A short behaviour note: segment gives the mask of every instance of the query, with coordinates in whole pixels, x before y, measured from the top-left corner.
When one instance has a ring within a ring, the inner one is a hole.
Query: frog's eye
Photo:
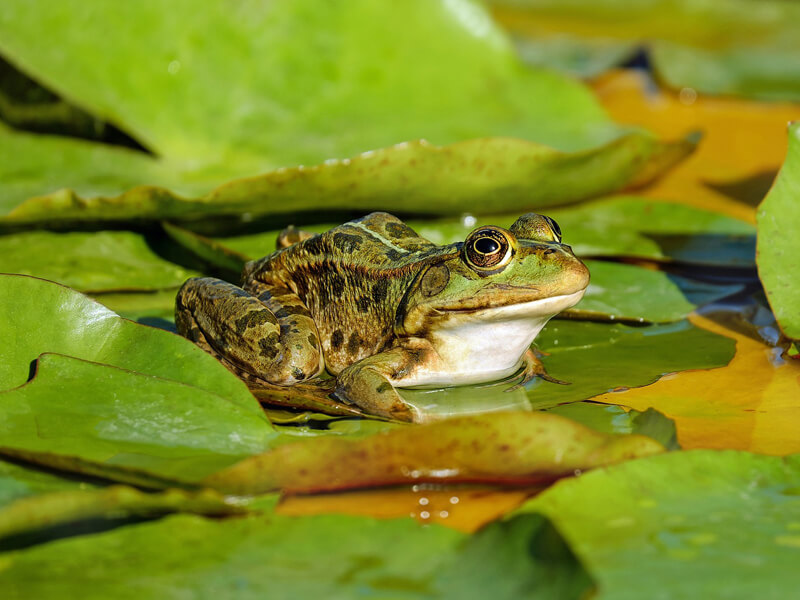
[[[464,246],[464,252],[467,262],[473,267],[479,270],[489,270],[494,271],[505,266],[511,258],[512,252],[512,244],[507,233],[497,228],[486,227],[474,231],[467,239]]]
[[[511,226],[510,231],[519,239],[525,239],[540,242],[552,242],[561,243],[562,236],[560,228],[556,222],[550,217],[533,213],[529,213],[522,216]]]
[[[562,233],[560,228],[556,221],[551,218],[547,216],[543,216],[544,220],[546,221],[555,237],[556,242],[560,243],[562,238]]]

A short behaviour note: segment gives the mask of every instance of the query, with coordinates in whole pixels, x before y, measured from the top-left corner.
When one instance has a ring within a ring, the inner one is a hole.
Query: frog
[[[196,277],[184,282],[176,298],[175,320],[178,332],[210,353],[248,383],[283,387],[307,384],[327,373],[334,378],[332,393],[336,399],[380,418],[421,423],[426,416],[403,399],[397,388],[428,388],[481,383],[509,378],[520,373],[518,386],[538,377],[550,379],[531,345],[549,319],[579,302],[591,278],[587,267],[564,242],[556,221],[538,213],[523,214],[507,229],[491,225],[476,227],[463,241],[439,246],[418,235],[409,225],[387,212],[374,212],[319,234],[288,228],[279,235],[276,251],[245,264],[240,286],[212,277]]]

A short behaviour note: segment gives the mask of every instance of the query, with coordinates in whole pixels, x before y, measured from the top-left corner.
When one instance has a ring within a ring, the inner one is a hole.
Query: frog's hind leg
[[[286,288],[256,282],[244,289],[224,281],[212,278],[195,278],[186,282],[179,292],[176,301],[176,326],[180,333],[214,355],[231,370],[246,379],[254,379],[278,385],[289,385],[315,377],[325,368],[316,327],[308,311],[297,296]]]

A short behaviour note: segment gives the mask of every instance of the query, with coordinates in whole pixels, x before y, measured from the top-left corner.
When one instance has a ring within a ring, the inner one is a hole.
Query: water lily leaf
[[[433,481],[438,482],[461,482],[514,483],[550,480],[572,473],[576,469],[585,469],[663,451],[663,447],[650,438],[635,435],[609,436],[557,416],[538,412],[504,412],[479,416],[456,418],[426,425],[399,428],[361,439],[351,440],[328,437],[282,445],[264,454],[252,457],[207,478],[204,484],[228,493],[251,494],[281,489],[290,493],[340,490],[380,485]]]
[[[135,290],[152,290],[177,287],[188,278],[198,274],[162,258],[151,249],[142,235],[127,231],[75,232],[60,233],[43,231],[32,231],[0,236],[0,272],[30,275],[58,282],[82,291]]]
[[[255,177],[231,181],[202,196],[185,197],[160,187],[138,186],[116,196],[101,196],[69,188],[28,199],[0,219],[0,224],[15,225],[46,223],[105,222],[140,220],[194,220],[205,217],[248,214],[248,218],[330,208],[368,212],[377,209],[403,213],[446,214],[465,210],[523,212],[529,208],[553,205],[609,193],[628,185],[643,184],[692,150],[692,142],[682,141],[665,145],[646,134],[633,133],[591,150],[567,153],[521,139],[509,138],[472,139],[447,146],[435,146],[423,141],[405,143],[339,160],[331,160],[309,167],[283,168]]]
[[[789,127],[789,147],[785,163],[768,195],[761,204],[758,211],[758,227],[759,231],[757,260],[759,273],[770,305],[784,334],[795,340],[800,339],[800,316],[797,309],[800,304],[800,283],[797,278],[800,268],[800,242],[796,234],[800,227],[800,206],[797,201],[800,196],[800,120]]]
[[[582,38],[595,45],[605,43],[608,48],[615,48],[614,41],[623,48],[628,44],[644,41],[651,48],[650,58],[659,75],[675,88],[687,88],[713,94],[735,94],[770,100],[800,99],[800,47],[794,26],[800,17],[800,7],[793,3],[776,0],[765,0],[756,11],[748,0],[709,3],[698,0],[665,0],[628,2],[616,0],[599,3],[583,0],[556,2],[549,0],[492,0],[496,14],[515,34],[546,42],[557,33]],[[557,57],[554,66],[560,66],[563,53]],[[541,56],[540,64],[549,64],[546,56]],[[568,38],[560,42],[568,47]],[[682,26],[691,21],[692,27]]]
[[[627,70],[610,73],[594,82],[593,87],[609,113],[619,122],[646,127],[669,139],[688,131],[701,130],[704,136],[695,153],[665,176],[641,191],[643,195],[704,208],[755,223],[755,206],[763,199],[784,159],[787,147],[786,122],[797,119],[800,114],[800,103],[759,102],[723,97],[693,96],[660,89],[640,71]]]
[[[683,372],[646,387],[621,391],[594,397],[595,401],[629,406],[640,411],[653,407],[676,421],[679,442],[683,448],[733,448],[762,453],[781,455],[800,451],[800,440],[797,435],[800,419],[797,400],[800,396],[800,361],[780,359],[780,350],[766,346],[762,340],[718,324],[706,318],[693,316],[692,321],[704,330],[726,336],[728,352],[736,343],[736,353],[726,368]],[[553,367],[548,366],[550,373],[560,377]]]
[[[188,492],[176,489],[155,493],[148,493],[126,486],[117,485],[104,488],[91,490],[86,489],[50,492],[21,499],[0,508],[0,538],[29,534],[36,531],[91,519],[119,519],[131,517],[151,518],[174,512],[187,512],[217,516],[243,513],[245,509],[232,500],[227,500],[211,490],[203,490],[199,492]]]
[[[176,331],[174,324],[175,300],[178,291],[178,287],[171,289],[142,292],[107,292],[94,294],[92,298],[122,317],[144,324],[174,332]]]
[[[525,505],[522,511],[537,511],[550,517],[597,580],[601,598],[627,599],[650,597],[655,589],[670,597],[782,598],[794,595],[797,581],[792,574],[800,552],[800,497],[797,484],[800,474],[800,455],[783,459],[732,451],[690,451],[669,453],[594,471],[578,478],[561,481]],[[736,577],[731,576],[731,567],[736,568]]]
[[[69,288],[36,278],[19,275],[0,275],[0,336],[7,341],[0,346],[0,389],[10,389],[28,381],[32,361],[45,352],[55,352],[184,383],[219,396],[252,414],[262,416],[261,409],[244,384],[212,357],[184,338],[167,332],[139,325],[121,318],[101,305]]]
[[[545,411],[551,414],[556,414],[570,419],[599,431],[607,433],[626,434],[634,433],[648,436],[654,439],[669,449],[679,449],[676,437],[675,422],[656,410],[650,408],[643,412],[626,409],[620,406],[598,404],[594,402],[577,402],[556,406]]]
[[[0,393],[0,404],[4,417],[0,425],[3,452],[18,450],[69,456],[144,470],[157,476],[192,482],[244,457],[265,450],[275,435],[263,416],[208,391],[174,381],[56,354],[44,354],[38,359],[36,376],[28,383],[18,388]]]
[[[600,261],[585,261],[590,271],[592,279],[583,299],[570,311],[574,314],[589,316],[607,316],[612,319],[658,322],[676,321],[685,318],[696,306],[687,300],[677,285],[664,272],[645,269],[638,266]]]
[[[423,137],[439,145],[486,135],[513,135],[566,149],[587,148],[607,141],[617,133],[582,86],[547,71],[528,72],[515,61],[512,46],[479,5],[466,1],[432,3],[420,0],[377,7],[364,0],[342,6],[322,6],[310,0],[250,5],[233,11],[225,1],[208,2],[201,13],[188,0],[174,4],[167,14],[156,4],[137,4],[120,12],[117,3],[97,0],[88,5],[71,0],[50,11],[44,23],[37,3],[11,1],[0,20],[1,51],[16,64],[69,99],[126,130],[159,155],[206,162],[249,161],[249,168],[318,163],[328,158],[352,156],[363,151]],[[91,53],[86,49],[86,32],[100,31],[111,23],[125,24],[113,38],[94,36]],[[48,37],[47,48],[40,43],[43,31]]]
[[[441,213],[466,189],[487,188],[507,205],[538,201],[581,198],[649,179],[689,151],[685,144],[663,145],[646,134],[615,127],[582,85],[549,71],[525,69],[517,60],[512,46],[478,3],[467,0],[414,1],[377,7],[364,0],[336,8],[305,0],[253,6],[234,11],[222,0],[206,5],[201,15],[188,0],[172,6],[168,14],[155,5],[137,4],[121,13],[114,2],[96,0],[89,5],[69,0],[42,22],[37,5],[15,0],[0,18],[0,50],[11,61],[74,103],[131,134],[160,157],[156,159],[81,142],[1,131],[0,190],[5,211],[27,198],[42,197],[7,218],[18,223],[69,219],[188,218],[225,212],[280,212],[287,200],[296,199],[301,210],[327,205],[331,196],[360,208],[401,206],[399,199],[412,201],[407,210]],[[522,143],[524,139],[572,153],[558,159],[546,191],[539,195],[539,166],[552,150]],[[309,170],[293,169],[209,192],[230,179],[295,165],[319,165]],[[98,36],[87,53],[85,33],[123,22],[113,40]],[[425,138],[436,146],[416,142],[401,152],[390,145]],[[347,159],[381,148],[376,154],[348,166]],[[138,185],[164,186],[132,190],[113,202],[104,201]],[[40,181],[25,174],[33,171],[49,173]],[[466,139],[496,137],[461,146]],[[325,168],[323,161],[345,159]],[[50,43],[40,44],[44,30]],[[438,176],[430,188],[430,171]],[[520,161],[516,168],[502,160]]]
[[[31,468],[12,462],[0,459],[0,510],[6,505],[16,500],[40,494],[68,491],[87,490],[95,489],[98,485],[72,478],[62,477],[52,473]]]
[[[492,524],[472,537],[441,526],[421,527],[410,519],[382,520],[348,516],[287,517],[275,516],[212,520],[190,515],[174,515],[157,522],[121,528],[98,535],[61,540],[22,551],[5,554],[0,584],[10,597],[62,598],[78,589],[83,598],[160,599],[166,596],[211,594],[241,598],[320,598],[387,597],[455,599],[487,594],[499,599],[560,598],[577,600],[591,589],[591,580],[550,523],[539,515],[524,515],[509,522]]]
[[[608,392],[651,384],[664,374],[691,369],[711,369],[725,365],[735,354],[735,340],[691,325],[687,320],[669,324],[632,327],[626,325],[558,320],[550,322],[537,338],[536,344],[546,355],[541,359],[551,376],[570,383],[566,386],[535,379],[528,387],[528,396],[533,408],[546,408],[569,402],[587,399]],[[622,404],[643,412],[650,406],[629,402],[627,394],[612,393],[605,396],[603,401],[612,404]],[[671,418],[674,414],[662,406],[654,406]]]

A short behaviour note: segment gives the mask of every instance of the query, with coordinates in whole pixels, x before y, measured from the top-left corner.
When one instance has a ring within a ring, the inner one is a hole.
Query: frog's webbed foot
[[[415,422],[421,421],[422,417],[417,408],[403,400],[393,385],[392,380],[409,368],[409,356],[403,348],[395,348],[359,361],[343,370],[338,376],[335,394],[340,400],[354,404],[371,414],[398,421]]]
[[[536,377],[540,378],[551,383],[563,385],[570,385],[570,382],[566,382],[555,378],[551,376],[547,373],[543,364],[530,347],[523,356],[523,361],[524,367],[521,380],[516,384],[504,391],[511,392],[523,386]]]
[[[253,281],[244,289],[224,281],[212,278],[195,278],[187,281],[180,290],[176,299],[176,325],[179,332],[215,356],[233,372],[248,381],[264,381],[279,385],[290,385],[317,376],[324,368],[316,327],[308,311],[297,296],[287,289]]]

